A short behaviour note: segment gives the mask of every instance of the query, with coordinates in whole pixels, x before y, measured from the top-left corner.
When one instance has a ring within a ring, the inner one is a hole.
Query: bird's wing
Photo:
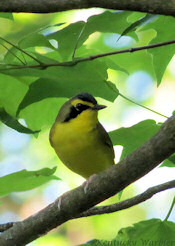
[[[110,149],[112,156],[113,154],[113,160],[115,156],[112,142],[108,134],[102,125],[99,123],[99,126],[98,126],[100,129],[99,133],[100,131],[100,137],[104,144],[109,147],[109,151]]]

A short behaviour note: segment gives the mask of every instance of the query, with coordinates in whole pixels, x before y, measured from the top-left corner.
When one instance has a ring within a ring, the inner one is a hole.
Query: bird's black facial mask
[[[90,108],[90,106],[83,104],[79,103],[75,106],[73,106],[70,108],[70,112],[64,121],[65,122],[71,121],[70,120],[75,118],[85,110],[86,110]]]

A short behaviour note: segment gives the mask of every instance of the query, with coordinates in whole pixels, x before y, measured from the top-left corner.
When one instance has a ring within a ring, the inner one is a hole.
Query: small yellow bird
[[[53,125],[50,132],[50,142],[56,153],[62,162],[70,169],[74,172],[80,175],[86,179],[92,175],[100,172],[106,169],[110,166],[114,164],[114,152],[112,143],[108,134],[98,120],[98,110],[106,108],[106,106],[97,104],[96,99],[91,95],[87,93],[80,93],[66,102],[61,108]]]

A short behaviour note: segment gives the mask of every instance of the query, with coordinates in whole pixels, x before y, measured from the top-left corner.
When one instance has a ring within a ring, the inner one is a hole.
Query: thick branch
[[[76,218],[92,216],[93,215],[98,215],[102,214],[111,213],[123,210],[131,207],[141,203],[149,199],[154,195],[160,192],[164,191],[168,189],[175,188],[175,180],[173,180],[168,182],[149,188],[144,192],[134,197],[121,202],[116,203],[111,205],[106,206],[102,206],[90,208],[90,209],[77,216]]]
[[[111,166],[110,168],[92,178],[89,182],[85,193],[83,184],[62,197],[61,204],[61,208],[59,205],[61,200],[57,200],[36,214],[28,218],[21,222],[15,223],[13,227],[4,232],[0,237],[0,246],[12,246],[16,245],[21,246],[26,244],[46,233],[52,229],[77,216],[90,208],[122,190],[127,186],[146,174],[154,168],[161,162],[175,152],[175,114],[163,124],[156,135],[155,135],[148,141],[132,153],[122,160],[119,164]]]
[[[4,232],[5,231],[13,226],[15,222],[8,222],[10,223],[1,224],[0,227],[0,232]]]
[[[29,0],[0,0],[0,12],[24,12],[45,13],[58,12],[67,10],[78,9],[97,7],[118,10],[127,10],[145,12],[149,13],[156,14],[170,15],[175,16],[175,0],[171,0],[167,1],[163,0],[122,0],[107,0],[109,1],[103,0],[65,0],[36,0],[38,1],[33,0],[27,1]]]
[[[154,195],[160,192],[164,191],[168,189],[175,188],[175,180],[173,180],[168,182],[149,188],[144,192],[134,197],[121,202],[116,203],[111,205],[105,206],[100,206],[91,208],[75,217],[75,218],[86,217],[95,215],[99,215],[109,213],[111,213],[123,210],[139,204],[149,199]],[[1,224],[0,227],[0,232],[4,232],[5,231],[11,227],[18,222],[9,222],[11,223]]]

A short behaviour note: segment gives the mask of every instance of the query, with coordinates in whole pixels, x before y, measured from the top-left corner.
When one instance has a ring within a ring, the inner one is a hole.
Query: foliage
[[[143,245],[170,244],[170,245],[174,243],[175,227],[175,223],[168,221],[162,221],[158,219],[151,219],[153,220],[144,221],[138,222],[140,223],[135,224],[131,227],[123,228],[119,231],[116,237],[112,241],[94,240],[82,245],[97,246],[101,246],[122,245],[136,245],[140,246]]]
[[[0,178],[0,196],[4,196],[9,194],[13,192],[30,190],[39,186],[46,183],[51,180],[59,180],[59,178],[53,175],[56,170],[56,167],[52,169],[46,168],[44,168],[40,170],[34,171],[21,170],[21,171],[4,176]]]
[[[78,21],[74,23],[67,23],[63,22],[51,24],[47,22],[38,23],[34,27],[29,25],[25,30],[17,30],[9,34],[5,33],[0,39],[1,54],[0,59],[0,120],[9,127],[21,133],[38,135],[42,130],[51,126],[62,103],[67,99],[81,92],[88,92],[109,102],[113,102],[123,95],[119,92],[124,88],[122,81],[135,72],[142,70],[156,80],[156,86],[161,85],[162,79],[168,65],[174,54],[174,44],[152,49],[113,55],[108,53],[123,49],[172,40],[175,36],[174,32],[175,24],[173,17],[169,17],[124,11],[108,11],[91,16],[86,21]],[[168,241],[174,240],[175,227],[174,223],[154,219],[140,222],[132,227],[121,229],[115,239],[111,242],[94,240],[86,245],[114,245],[118,242],[125,242],[137,240]],[[121,158],[126,156],[146,141],[157,132],[161,124],[157,124],[153,119],[147,119],[129,127],[122,127],[109,133],[114,145],[121,145],[123,149]],[[4,196],[17,191],[24,191],[35,188],[51,180],[60,179],[54,175],[55,169],[45,168],[37,171],[28,171],[24,170],[10,174],[0,178],[0,195]],[[175,158],[173,154],[171,157],[164,161],[162,166],[175,167]],[[4,14],[0,13],[1,20],[15,23],[12,14]],[[112,80],[111,73],[117,73],[118,81]],[[129,99],[124,95],[127,104]],[[136,97],[134,101],[140,101]],[[102,58],[99,54],[104,54]],[[57,97],[57,101],[52,102]],[[21,118],[25,124],[21,123]]]

